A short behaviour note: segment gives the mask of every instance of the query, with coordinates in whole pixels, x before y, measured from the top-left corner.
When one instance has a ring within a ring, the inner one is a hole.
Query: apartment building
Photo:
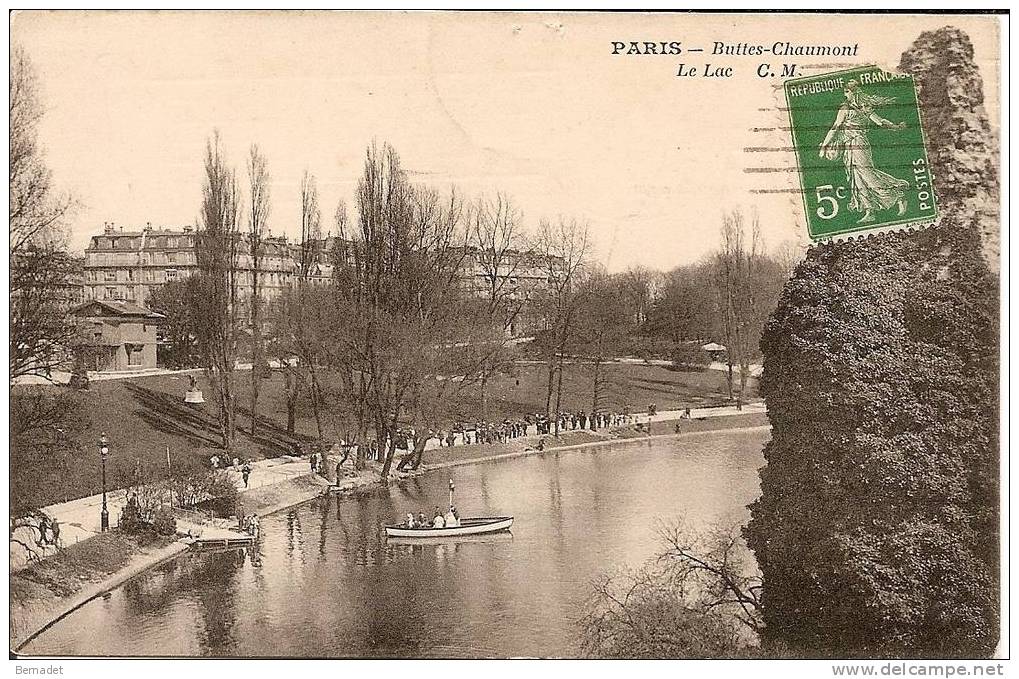
[[[84,275],[84,299],[89,300],[124,301],[143,307],[156,287],[171,281],[184,279],[198,271],[196,241],[200,236],[191,225],[175,228],[146,226],[137,230],[126,230],[111,223],[104,223],[103,233],[92,236],[85,252]],[[520,310],[507,325],[507,332],[512,335],[529,333],[541,327],[541,320],[530,303],[548,287],[547,269],[533,252],[515,251],[503,254],[496,272],[476,248],[465,251],[462,275],[464,286],[474,294],[486,297],[494,284],[498,287],[500,297],[518,300]],[[242,299],[250,297],[256,273],[260,276],[259,286],[265,299],[271,299],[296,280],[301,260],[301,246],[283,236],[268,236],[263,239],[259,272],[255,271],[247,234],[241,231],[238,252],[238,274],[239,294]],[[312,283],[325,284],[333,278],[330,254],[336,244],[336,236],[328,236],[318,244],[311,272]]]
[[[121,300],[144,305],[155,288],[168,282],[187,278],[198,270],[196,240],[199,236],[191,225],[178,228],[153,227],[149,224],[139,230],[126,230],[106,222],[102,234],[93,235],[85,252],[84,277],[85,298],[92,300]],[[300,247],[285,237],[269,235],[263,239],[258,273],[260,287],[266,299],[271,299],[294,280],[300,259]],[[256,276],[246,233],[241,233],[238,251],[238,280],[240,296],[250,296]],[[313,266],[312,279],[317,282],[327,281],[331,276],[331,266],[321,257]]]

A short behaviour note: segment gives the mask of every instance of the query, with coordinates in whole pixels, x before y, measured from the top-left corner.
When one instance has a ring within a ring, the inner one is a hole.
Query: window
[[[142,353],[143,345],[137,344],[124,344],[128,360],[128,365],[136,366],[137,365],[142,365]]]
[[[106,270],[104,280],[107,282],[116,282],[117,278],[116,271],[112,270]]]
[[[173,264],[177,263],[176,254],[177,253],[172,252],[168,252],[166,253],[166,257],[167,263]]]
[[[148,282],[152,282],[154,279],[154,274],[153,270],[149,269],[145,271],[145,280]]]
[[[127,300],[135,300],[136,290],[135,286],[131,285],[132,286],[127,286]]]
[[[176,237],[166,237],[166,247],[171,248],[178,248],[178,241]]]
[[[127,280],[130,281],[134,281],[135,279],[134,270],[132,269],[128,269],[127,272]]]
[[[111,299],[111,300],[116,298],[116,287],[105,287],[105,299]]]
[[[178,273],[176,269],[166,269],[165,276],[167,281],[173,281],[177,280]]]

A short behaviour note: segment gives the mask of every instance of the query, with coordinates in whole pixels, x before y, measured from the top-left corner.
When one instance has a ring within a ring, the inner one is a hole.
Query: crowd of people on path
[[[556,432],[556,418],[538,413],[519,419],[506,419],[501,422],[477,422],[472,425],[457,424],[448,431],[428,434],[439,439],[440,446],[453,447],[459,440],[463,445],[503,443],[518,438],[530,435],[547,435]],[[581,430],[589,430],[593,431],[632,423],[635,419],[627,407],[622,412],[610,411],[575,411],[566,411],[559,414],[558,421],[558,431]]]
[[[458,422],[447,430],[427,430],[422,436],[413,428],[401,428],[396,432],[394,449],[399,453],[405,454],[414,449],[415,444],[435,439],[440,447],[453,447],[458,445],[491,444],[504,443],[530,435],[549,435],[559,431],[588,430],[593,431],[632,424],[638,420],[627,406],[621,411],[566,411],[559,414],[557,429],[555,417],[537,413],[514,419],[506,418],[500,422],[482,421],[471,423]],[[341,474],[341,468],[348,460],[356,457],[359,452],[366,461],[382,462],[391,441],[388,437],[383,443],[373,438],[360,443],[344,439],[339,443],[340,459],[336,466],[337,479]],[[312,472],[325,476],[324,457],[320,451],[307,454]],[[653,412],[655,405],[651,404],[648,411]],[[305,457],[304,453],[299,451],[298,455]]]

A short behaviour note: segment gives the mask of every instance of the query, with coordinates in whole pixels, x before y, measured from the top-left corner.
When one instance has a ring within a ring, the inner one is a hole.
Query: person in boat
[[[408,513],[406,521],[407,527],[412,529],[417,527],[416,519],[413,513]]]
[[[432,522],[432,527],[438,529],[445,528],[445,520],[443,515],[438,507],[435,507],[434,514],[434,518]]]
[[[451,528],[455,527],[459,527],[459,520],[455,512],[455,507],[451,506],[444,517],[445,527]]]
[[[429,523],[426,516],[423,512],[418,512],[417,519],[415,527],[420,528],[425,528],[429,527]]]

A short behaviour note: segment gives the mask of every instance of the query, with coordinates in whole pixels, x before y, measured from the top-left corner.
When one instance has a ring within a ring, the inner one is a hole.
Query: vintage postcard
[[[1000,675],[1008,652],[1002,463],[1000,282],[1009,260],[1001,248],[1002,56],[1008,13],[440,11],[19,11],[9,15],[10,652],[20,674],[75,667],[76,658],[716,659],[805,673],[804,659],[827,659],[835,673]],[[137,671],[110,661],[103,672]]]

